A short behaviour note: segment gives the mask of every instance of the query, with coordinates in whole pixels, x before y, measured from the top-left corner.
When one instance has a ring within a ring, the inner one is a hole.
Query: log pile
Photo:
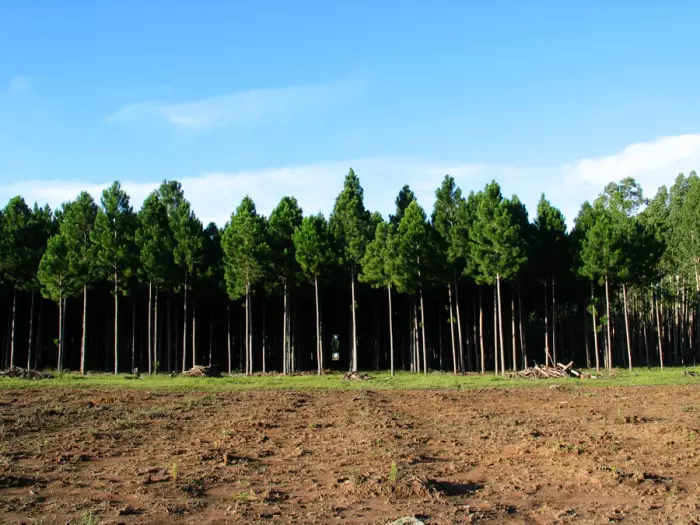
[[[373,377],[368,374],[364,373],[353,372],[349,372],[344,375],[344,379],[347,380],[371,380],[372,378]]]
[[[18,367],[12,367],[5,370],[0,370],[0,377],[15,378],[26,379],[31,380],[46,379],[50,379],[54,377],[51,374],[39,372],[34,370],[26,369]]]
[[[536,364],[532,367],[521,371],[514,375],[518,377],[522,377],[540,379],[545,379],[571,377],[596,379],[598,377],[596,376],[578,371],[573,368],[573,361],[565,365],[558,362],[556,367],[542,366]]]
[[[193,367],[188,371],[186,371],[182,376],[189,377],[221,377],[221,373],[217,365],[203,366],[198,365]]]

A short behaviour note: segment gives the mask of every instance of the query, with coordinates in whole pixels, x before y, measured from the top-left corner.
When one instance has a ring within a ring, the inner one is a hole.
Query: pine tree
[[[498,329],[500,336],[500,351],[501,373],[505,373],[505,362],[500,281],[514,278],[526,260],[526,255],[523,248],[524,239],[518,222],[514,216],[512,206],[502,197],[499,185],[495,182],[491,182],[486,187],[478,202],[478,206],[474,223],[469,233],[472,244],[471,256],[475,266],[477,283],[496,286]],[[498,356],[496,351],[495,359],[498,363]]]
[[[329,223],[330,230],[341,252],[340,263],[349,269],[351,280],[352,341],[352,354],[351,371],[356,372],[358,367],[355,283],[361,261],[370,238],[370,215],[364,207],[364,193],[359,180],[351,168],[345,179],[344,187],[337,198]]]
[[[266,261],[269,250],[266,240],[265,224],[263,219],[257,212],[251,197],[245,196],[222,235],[222,248],[224,256],[224,272],[228,295],[233,299],[245,298],[246,324],[246,375],[252,374],[253,369],[252,338],[252,289],[264,276]]]
[[[76,285],[81,287],[83,292],[83,313],[81,343],[80,366],[80,373],[85,375],[86,369],[87,313],[88,287],[96,278],[96,269],[93,255],[94,251],[91,236],[95,224],[98,208],[92,197],[86,192],[81,192],[77,199],[64,205],[62,210],[63,214],[60,226],[61,234],[66,241],[72,270]]]
[[[389,223],[397,229],[410,203],[416,200],[414,193],[408,185],[404,185],[395,199],[396,214],[390,215]]]
[[[101,275],[113,283],[114,307],[114,373],[118,375],[119,369],[119,293],[125,294],[125,289],[121,282],[132,274],[134,258],[134,247],[133,243],[136,220],[126,192],[122,190],[119,182],[114,182],[108,189],[104,190],[101,200],[101,206],[95,220],[95,225],[90,237],[94,247],[94,255],[97,268]]]
[[[291,352],[290,290],[299,271],[299,265],[296,259],[295,247],[293,237],[295,230],[301,226],[302,220],[302,211],[294,197],[283,197],[277,206],[270,215],[269,222],[269,231],[271,239],[272,261],[275,275],[283,290],[283,329],[282,340],[283,374],[290,373],[295,360]]]
[[[401,273],[404,266],[400,258],[398,239],[393,226],[382,221],[377,224],[374,237],[367,247],[365,255],[362,261],[362,271],[359,276],[359,280],[367,283],[376,288],[386,287],[388,296],[388,311],[390,346],[390,373],[394,376],[394,342],[392,296],[392,288],[402,287],[406,277]]]
[[[328,224],[320,212],[319,215],[304,217],[300,226],[296,228],[293,237],[295,249],[295,256],[305,277],[314,283],[316,315],[317,368],[318,374],[323,372],[323,347],[320,330],[321,326],[319,300],[319,281],[325,272],[333,261],[333,256],[331,246],[332,242]]]
[[[44,297],[57,302],[59,314],[58,326],[59,332],[58,341],[57,368],[59,372],[63,370],[65,359],[64,331],[65,321],[65,301],[79,292],[80,286],[73,271],[66,239],[60,234],[52,237],[48,240],[47,247],[39,266],[38,277],[42,287],[41,292]]]
[[[403,260],[402,271],[406,276],[406,284],[405,289],[418,292],[420,305],[423,361],[423,372],[427,373],[428,366],[427,359],[427,345],[425,328],[425,317],[423,293],[423,281],[426,275],[427,260],[430,248],[431,234],[425,213],[415,199],[408,206],[398,228],[398,236],[401,256]]]
[[[158,335],[158,303],[159,291],[164,287],[173,275],[173,268],[174,264],[172,255],[174,242],[168,220],[167,209],[158,192],[154,190],[145,200],[141,209],[138,214],[138,224],[135,233],[135,241],[139,254],[139,263],[138,274],[143,283],[148,284],[148,341],[147,345],[148,357],[148,374],[157,372],[154,365],[160,358],[157,347]],[[155,310],[152,302],[155,294]]]
[[[39,265],[46,250],[48,239],[55,233],[56,225],[53,220],[52,212],[48,205],[40,207],[35,202],[32,212],[27,256],[27,262],[30,272],[28,281],[22,284],[22,289],[31,294],[27,360],[27,370],[32,368],[33,349],[35,297],[36,293],[41,290],[41,284],[38,278]]]
[[[560,210],[552,206],[543,193],[538,204],[537,213],[534,223],[536,238],[535,242],[536,266],[540,277],[544,284],[545,296],[545,357],[548,366],[551,358],[553,363],[557,363],[556,336],[556,282],[570,269],[568,240],[565,219]],[[547,312],[548,308],[547,282],[551,283],[552,297],[552,353],[549,352],[549,342],[550,338]]]
[[[19,289],[26,288],[32,280],[34,271],[31,259],[28,256],[30,250],[32,215],[31,210],[26,204],[22,197],[17,196],[11,199],[3,211],[0,226],[0,272],[3,278],[13,286],[12,310],[10,332],[10,367],[15,367],[16,337],[16,315],[17,293]]]
[[[459,189],[451,176],[446,175],[440,188],[436,189],[436,199],[432,216],[433,226],[443,242],[438,252],[445,252],[447,261],[451,268],[452,277],[447,279],[450,314],[450,321],[453,361],[453,373],[457,373],[458,369],[464,373],[465,369],[462,330],[457,273],[464,265],[462,258],[462,241],[458,238],[459,230],[458,224],[460,217],[460,209],[466,205]],[[452,298],[453,285],[455,293],[456,314],[459,356],[458,363],[455,345]]]

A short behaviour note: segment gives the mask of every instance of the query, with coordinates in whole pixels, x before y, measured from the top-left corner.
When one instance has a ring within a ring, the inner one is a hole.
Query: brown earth
[[[503,390],[427,391],[271,391],[174,393],[113,390],[0,390],[0,523],[91,523],[86,516],[91,512],[95,523],[229,523],[386,524],[402,516],[416,516],[428,524],[471,523],[700,523],[700,391],[697,387],[585,388],[540,386],[532,388]]]

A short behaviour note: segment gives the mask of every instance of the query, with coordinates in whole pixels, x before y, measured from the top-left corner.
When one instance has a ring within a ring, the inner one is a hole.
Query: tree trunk
[[[623,284],[623,290],[624,312],[625,325],[626,333],[627,353],[628,357],[628,367],[631,372],[632,369],[632,358],[631,343],[629,322],[628,315],[627,295],[626,290],[626,284]]]
[[[315,302],[316,324],[316,338],[317,346],[316,344],[317,356],[317,372],[319,376],[322,374],[323,368],[322,343],[321,339],[320,324],[319,294],[318,291],[318,277],[314,277],[314,282]]]
[[[590,353],[590,349],[588,333],[588,317],[586,314],[585,310],[583,311],[584,323],[584,336],[585,348],[586,368],[589,369],[591,368]]]
[[[664,366],[663,353],[663,345],[662,330],[660,321],[659,306],[659,301],[655,299],[655,294],[652,294],[652,309],[655,301],[656,307],[655,309],[656,315],[657,332],[658,340],[660,368],[663,370]]]
[[[262,359],[262,373],[265,374],[266,372],[266,317],[265,298],[263,294],[262,299],[263,306],[262,313],[262,353],[261,351]]]
[[[193,367],[196,366],[197,362],[196,336],[196,295],[193,295],[192,300],[193,303],[192,308],[192,361]]]
[[[556,308],[556,297],[555,280],[556,279],[552,278],[552,366],[556,366],[557,358],[557,346],[556,329],[557,325]]]
[[[645,358],[646,366],[649,367],[651,366],[650,359],[648,334],[647,331],[647,324],[645,316],[642,311],[642,323],[643,333],[645,352]],[[653,318],[653,302],[652,304],[652,312],[650,318],[651,321]],[[644,309],[645,302],[642,298],[642,309]]]
[[[14,286],[13,291],[12,315],[11,322],[11,331],[10,354],[10,368],[14,368],[15,356],[15,343],[16,335],[15,331],[16,309],[16,304],[17,288],[18,287]]]
[[[33,346],[32,348],[33,338],[33,331],[34,313],[35,297],[35,293],[32,289],[31,296],[30,314],[29,333],[28,347],[27,368],[29,370],[31,370],[32,361],[31,363],[32,354]]]
[[[188,301],[187,294],[187,282],[188,278],[186,273],[185,278],[184,288],[183,307],[183,328],[182,351],[182,373],[186,372],[186,368],[187,342],[187,323],[188,325],[187,306]]]
[[[152,361],[153,353],[153,348],[152,319],[153,315],[152,292],[152,283],[153,282],[149,281],[148,294],[148,322],[147,326],[148,342],[147,346],[148,354],[148,374],[152,376],[153,370],[153,365]]]
[[[161,363],[162,359],[162,352],[160,352],[161,345],[160,343],[158,327],[159,316],[158,315],[158,287],[156,287],[155,293],[154,318],[154,345],[152,357],[153,361],[152,369],[154,373],[158,373],[160,368],[162,367]],[[158,363],[158,366],[155,364]]]
[[[209,310],[209,351],[208,366],[212,367],[213,355],[213,313],[211,307]]]
[[[136,296],[134,296],[132,300],[132,333],[131,356],[131,367],[132,373],[135,368],[135,360],[136,350],[135,346],[136,340]]]
[[[501,373],[505,376],[505,359],[504,336],[503,332],[502,309],[502,305],[501,282],[500,275],[497,274],[497,283],[498,305],[498,313],[499,335],[500,348],[501,364]]]
[[[483,306],[482,287],[478,285],[479,303],[479,330],[480,346],[481,374],[485,374],[485,352],[483,330],[484,323],[483,314]]]
[[[228,373],[230,377],[232,370],[232,358],[231,337],[231,333],[230,310],[230,305],[227,299],[227,342],[228,364]]]
[[[394,348],[393,325],[393,315],[392,300],[391,283],[387,287],[388,296],[389,318],[389,326],[390,348],[390,372],[393,377],[395,373],[394,370]]]
[[[83,287],[83,312],[82,327],[81,346],[81,350],[80,371],[81,375],[85,375],[86,355],[86,334],[87,302],[87,287],[85,284]]]
[[[511,314],[512,336],[512,369],[514,372],[517,371],[517,348],[516,331],[515,310],[514,291],[511,290]]]
[[[592,310],[591,312],[593,324],[593,329],[594,347],[595,355],[596,371],[600,371],[599,354],[599,346],[597,330],[596,308],[595,301],[594,288],[593,281],[590,282],[591,288],[591,306]]]
[[[527,369],[527,350],[526,339],[524,333],[523,321],[522,312],[522,296],[521,291],[520,282],[518,282],[518,304],[519,326],[519,331],[521,346],[521,350],[523,361],[523,369]]]
[[[454,322],[453,315],[452,292],[452,285],[448,284],[449,310],[449,316],[451,336],[451,344],[453,363],[453,373],[457,375],[457,370],[458,366],[456,348],[455,339]]]
[[[166,311],[167,346],[167,365],[168,371],[173,371],[172,354],[172,349],[173,335],[171,323],[171,295],[169,292],[168,297]]]
[[[288,362],[287,331],[287,310],[288,306],[287,289],[287,280],[285,277],[284,281],[283,300],[283,334],[282,339],[283,347],[283,351],[282,355],[283,359],[283,369],[282,371],[284,375],[288,374]]]
[[[60,373],[63,369],[63,353],[64,349],[63,340],[63,329],[64,325],[63,320],[63,300],[62,295],[59,295],[58,309],[59,317],[58,349],[57,368]]]
[[[413,338],[414,342],[413,359],[413,371],[417,373],[421,372],[420,359],[420,345],[418,333],[418,326],[417,303],[415,296],[413,299]]]
[[[607,364],[610,371],[612,370],[612,340],[611,325],[610,310],[609,287],[609,283],[607,273],[605,276],[606,310],[607,322]]]
[[[358,368],[357,340],[356,321],[356,313],[355,308],[356,304],[355,299],[355,271],[354,266],[351,271],[351,289],[352,311],[352,364],[351,371],[356,372]]]
[[[453,278],[455,289],[455,302],[457,318],[458,339],[459,359],[459,368],[462,373],[466,372],[465,371],[465,367],[463,345],[462,329],[460,309],[459,294],[459,290],[458,283],[456,275],[456,270],[453,266]]]
[[[549,335],[549,331],[548,308],[548,283],[545,278],[544,287],[545,298],[544,305],[544,310],[545,332],[545,362],[546,366],[550,366],[550,358]]]
[[[499,373],[499,358],[498,335],[499,334],[498,327],[498,305],[497,290],[497,286],[494,286],[493,291],[493,306],[494,310],[493,314],[493,323],[494,345],[494,370],[496,375],[500,374]]]
[[[114,305],[115,309],[114,318],[114,360],[115,358],[114,367],[114,372],[117,376],[119,369],[119,348],[118,344],[119,340],[118,327],[118,274],[116,271],[114,274]]]
[[[426,332],[425,312],[423,295],[422,286],[421,287],[420,293],[421,311],[421,330],[422,334],[423,356],[423,368],[424,374],[428,374],[428,356]]]

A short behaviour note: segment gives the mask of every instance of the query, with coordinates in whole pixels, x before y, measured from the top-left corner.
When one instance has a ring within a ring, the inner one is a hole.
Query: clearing
[[[700,519],[700,389],[693,385],[625,387],[541,383],[528,388],[384,390],[365,382],[365,388],[346,390],[286,390],[192,391],[98,388],[36,388],[0,390],[0,523],[124,523],[226,523],[385,524],[404,516],[416,516],[428,524],[475,523],[596,523],[622,521],[633,523],[698,523]]]

